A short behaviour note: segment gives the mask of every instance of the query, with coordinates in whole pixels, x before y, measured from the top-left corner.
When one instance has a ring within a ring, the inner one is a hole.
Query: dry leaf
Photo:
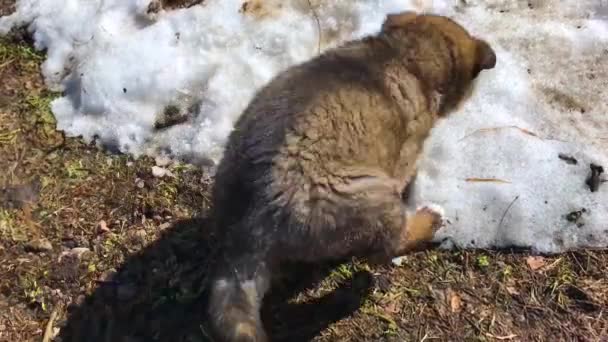
[[[511,295],[518,295],[521,293],[513,286],[507,286],[506,288],[507,292]]]
[[[395,302],[390,302],[384,307],[384,311],[389,314],[394,314],[399,313],[400,310]]]
[[[535,271],[540,269],[544,267],[546,265],[546,261],[544,257],[540,256],[530,256],[528,257],[527,257],[526,261],[531,270]]]
[[[110,230],[107,225],[107,223],[103,220],[102,220],[98,223],[99,231],[103,233],[110,232]]]
[[[68,251],[64,251],[60,254],[58,258],[58,262],[62,261],[64,257],[73,257],[77,259],[78,260],[80,260],[85,254],[90,253],[90,249],[85,247],[75,247]]]
[[[460,296],[456,293],[455,292],[451,292],[450,303],[451,310],[453,313],[460,312],[462,308],[462,300]]]

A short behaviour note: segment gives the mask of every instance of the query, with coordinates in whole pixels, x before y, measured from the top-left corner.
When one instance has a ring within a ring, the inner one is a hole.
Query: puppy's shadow
[[[372,275],[368,272],[362,271],[356,272],[349,281],[339,284],[338,288],[322,297],[290,304],[290,299],[308,289],[314,289],[339,263],[328,263],[321,266],[317,265],[297,264],[291,265],[291,270],[268,296],[262,311],[262,315],[266,330],[270,335],[273,341],[290,341],[299,342],[309,341],[332,323],[348,316],[357,310],[369,293],[373,283]]]
[[[129,257],[117,270],[114,276],[99,282],[94,292],[85,298],[80,305],[68,309],[68,317],[58,336],[61,341],[115,341],[119,342],[168,341],[182,342],[211,341],[206,314],[208,292],[209,270],[217,254],[217,244],[207,228],[210,222],[204,218],[180,221],[168,228],[158,240],[138,253]],[[320,298],[296,304],[290,303],[289,299],[304,289],[313,287],[330,272],[332,264],[321,267],[309,265],[299,265],[291,268],[287,278],[272,289],[266,298],[262,312],[265,325],[272,341],[307,341],[316,336],[330,324],[356,311],[371,285],[371,274],[358,273],[350,284],[344,284],[332,293]]]

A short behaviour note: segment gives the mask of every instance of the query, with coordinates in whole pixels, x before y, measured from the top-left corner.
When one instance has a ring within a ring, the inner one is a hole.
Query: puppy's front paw
[[[441,228],[446,224],[444,209],[440,206],[435,204],[428,204],[423,206],[418,207],[414,216],[419,221],[421,225],[428,228],[432,236]]]
[[[444,212],[441,207],[433,204],[418,207],[415,213],[409,214],[406,223],[405,228],[402,232],[401,255],[414,251],[421,250],[428,248],[432,245],[432,241],[437,231],[444,226]],[[400,264],[403,259],[396,258],[392,260],[393,264]]]

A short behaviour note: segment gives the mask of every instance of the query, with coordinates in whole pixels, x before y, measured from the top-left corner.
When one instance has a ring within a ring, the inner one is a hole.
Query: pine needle
[[[505,126],[497,127],[483,128],[473,131],[473,132],[466,135],[458,141],[461,141],[469,137],[478,133],[494,132],[497,131],[505,129],[516,129],[525,134],[542,140],[545,140],[533,132],[527,129],[513,125],[511,126]]]
[[[465,181],[470,182],[482,182],[499,183],[503,183],[510,184],[511,182],[505,180],[494,178],[466,178]]]
[[[515,197],[506,209],[503,214],[500,220],[498,227],[500,229],[505,218],[507,214],[516,201],[519,199],[519,195]]]

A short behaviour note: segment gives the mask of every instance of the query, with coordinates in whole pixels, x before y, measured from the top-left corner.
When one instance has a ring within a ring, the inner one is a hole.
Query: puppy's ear
[[[401,27],[417,18],[418,14],[412,11],[405,11],[400,13],[392,14],[388,14],[382,26],[382,32],[396,28]]]
[[[483,70],[493,69],[496,64],[496,55],[494,51],[488,43],[483,40],[477,39],[476,42],[476,49],[475,64],[473,70],[473,77],[475,77]]]

